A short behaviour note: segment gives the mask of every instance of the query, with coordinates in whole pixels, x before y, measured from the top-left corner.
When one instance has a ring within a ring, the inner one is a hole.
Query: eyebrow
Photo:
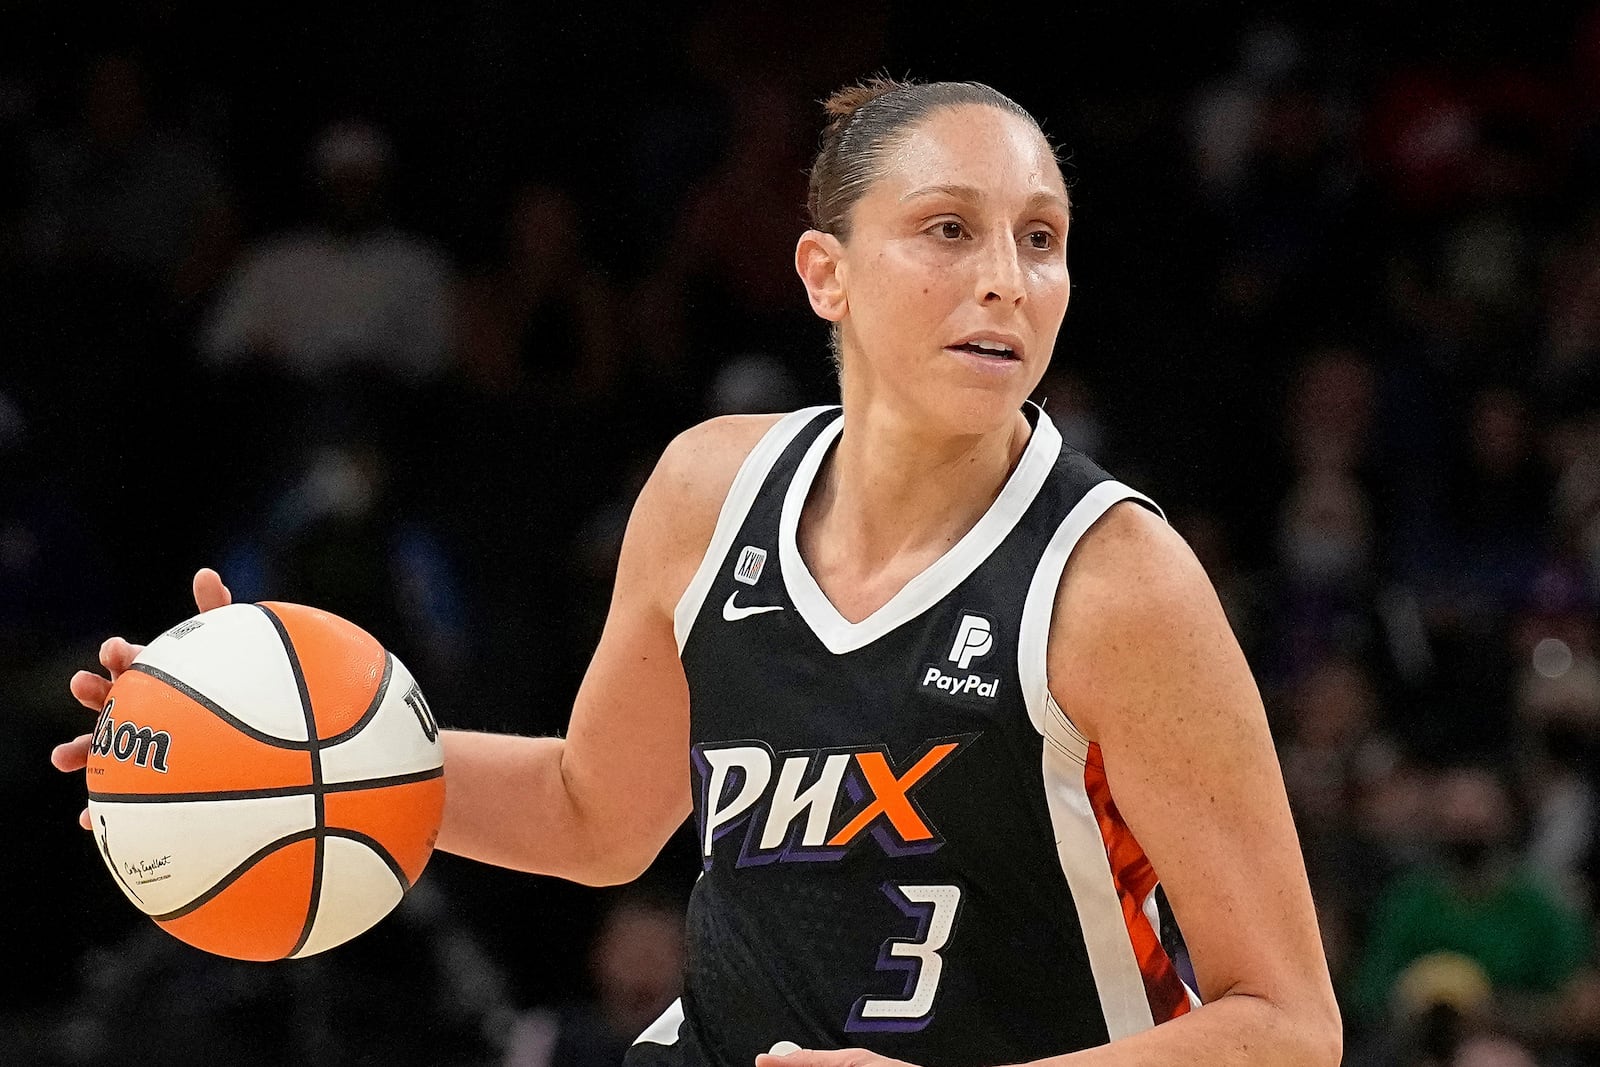
[[[971,201],[978,201],[984,199],[984,193],[975,186],[959,184],[936,184],[911,190],[900,198],[902,203],[920,197],[935,195],[945,195],[953,198]],[[1028,200],[1028,206],[1046,205],[1054,207],[1070,215],[1070,204],[1067,199],[1056,193],[1040,190],[1032,194]]]

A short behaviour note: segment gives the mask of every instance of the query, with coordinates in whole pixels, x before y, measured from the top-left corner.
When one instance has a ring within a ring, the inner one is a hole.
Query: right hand
[[[104,676],[88,671],[77,671],[69,682],[69,691],[80,703],[98,715],[103,708],[112,685],[145,646],[131,644],[121,637],[111,637],[103,643],[99,652],[99,661],[109,675]],[[196,573],[193,582],[193,592],[197,608],[203,612],[232,603],[231,594],[215,570],[203,568]],[[86,732],[69,742],[54,747],[51,756],[52,765],[62,772],[80,772],[86,767],[92,735]],[[88,808],[80,812],[79,823],[85,830],[91,827]]]

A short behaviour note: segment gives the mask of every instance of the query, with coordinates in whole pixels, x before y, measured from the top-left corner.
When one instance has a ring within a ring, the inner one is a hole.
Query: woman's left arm
[[[1342,1029],[1296,831],[1258,689],[1204,570],[1182,538],[1157,516],[1133,503],[1116,505],[1081,541],[1062,579],[1051,632],[1049,664],[1052,694],[1079,731],[1100,748],[1111,797],[1160,878],[1190,954],[1203,1006],[1170,1022],[1097,1049],[1058,1058],[1062,1067],[1161,1065],[1331,1067],[1341,1059]]]
[[[1099,746],[1113,802],[1157,872],[1188,947],[1203,1004],[1175,1020],[1092,1049],[1039,1061],[1033,1067],[1335,1067],[1342,1057],[1342,1029],[1296,833],[1259,693],[1206,574],[1186,544],[1164,521],[1135,504],[1116,505],[1083,537],[1063,575],[1050,634],[1049,671],[1053,696],[1080,733]],[[889,1061],[861,1050],[806,1051],[776,1061],[758,1056],[757,1067],[879,1067]]]

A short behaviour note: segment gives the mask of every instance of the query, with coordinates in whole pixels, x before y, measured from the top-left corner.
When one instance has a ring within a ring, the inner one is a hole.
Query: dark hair
[[[812,227],[844,239],[848,238],[851,209],[881,172],[880,160],[898,137],[929,113],[942,108],[971,104],[990,106],[1023,118],[1045,137],[1037,120],[1023,107],[997,90],[978,82],[939,82],[927,83],[876,76],[837,91],[822,103],[829,118],[821,137],[821,146],[810,173],[808,207]]]

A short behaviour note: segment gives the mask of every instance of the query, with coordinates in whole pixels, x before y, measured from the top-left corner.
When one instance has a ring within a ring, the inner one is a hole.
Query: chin
[[[918,390],[918,406],[932,427],[949,436],[976,436],[1005,431],[1012,426],[1015,416],[1029,395],[1014,388],[997,388],[990,384],[976,385],[961,383],[940,388],[936,382],[928,381],[925,388]]]

